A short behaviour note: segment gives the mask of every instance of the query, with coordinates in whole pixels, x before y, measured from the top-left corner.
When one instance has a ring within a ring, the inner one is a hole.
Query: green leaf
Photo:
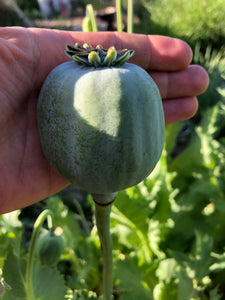
[[[131,258],[128,257],[124,260],[120,260],[116,261],[115,266],[115,274],[119,281],[119,282],[116,288],[121,292],[120,300],[135,300],[139,299],[146,300],[153,300],[151,280],[154,280],[154,272],[153,265],[150,267],[146,265],[142,267],[139,265],[137,260],[135,257]]]
[[[180,272],[178,275],[178,295],[177,300],[190,300],[193,292],[193,287],[192,280],[185,275]]]
[[[173,300],[177,300],[177,287],[176,278],[177,266],[178,266],[176,262],[173,258],[168,258],[170,259],[164,259],[160,261],[157,269],[156,270],[156,275],[159,279],[159,283],[154,287],[154,293],[153,291],[154,299],[161,300],[166,300],[168,299]]]
[[[9,250],[13,247],[13,251],[19,255],[21,248],[20,246],[22,237],[23,231],[22,223],[21,223],[18,218],[20,213],[21,212],[18,210],[11,212],[0,216],[0,267],[2,267],[4,262],[4,260],[7,255]]]
[[[6,282],[11,286],[11,290],[6,290],[4,296],[3,294],[2,300],[13,300],[11,299],[20,300],[26,300],[25,282],[24,280],[25,276],[26,260],[22,259],[21,259],[17,256],[11,251],[10,251],[5,261],[3,269],[3,277]]]
[[[213,237],[203,233],[199,231],[196,231],[196,240],[194,252],[194,257],[193,259],[195,263],[194,267],[195,269],[195,279],[202,280],[205,276],[209,274],[209,267],[212,263],[211,252],[213,248]]]
[[[20,210],[16,210],[9,213],[3,214],[1,217],[5,227],[5,230],[10,231],[16,228],[22,227],[22,223],[20,222],[18,218],[20,213]]]
[[[219,290],[216,286],[216,288],[212,289],[209,294],[209,299],[212,300],[221,300],[223,296],[224,295],[219,294]]]
[[[143,186],[144,186],[146,190],[143,194],[149,202],[150,210],[151,214],[151,218],[153,218],[161,223],[167,223],[169,216],[170,218],[171,205],[173,202],[173,200],[176,195],[178,191],[172,188],[172,182],[175,178],[176,174],[172,172],[168,172],[167,164],[167,160],[168,154],[164,148],[161,158],[159,162],[156,166],[154,170],[139,186],[142,192]]]
[[[213,238],[210,236],[206,234],[202,234],[202,232],[196,231],[196,235],[195,246],[193,253],[189,253],[189,255],[184,254],[186,253],[178,252],[172,252],[172,255],[177,262],[182,268],[182,272],[186,273],[187,277],[198,282],[201,282],[205,276],[207,276],[210,272],[209,268],[212,262],[211,253],[213,245]]]
[[[178,192],[177,190],[172,188],[172,182],[175,176],[175,173],[169,173],[167,169],[167,154],[166,150],[164,150],[161,158],[154,171],[150,175],[143,183],[138,184],[142,191],[145,186],[145,192],[148,196],[145,198],[149,199],[148,238],[149,244],[152,252],[160,259],[164,258],[165,254],[162,250],[162,244],[165,240],[167,236],[168,232],[172,225],[171,218],[171,208],[174,202],[174,198]]]
[[[35,299],[33,300],[43,300],[47,299],[62,300],[66,292],[66,288],[62,276],[58,272],[56,268],[45,268],[41,266],[39,262],[35,260],[34,262],[33,283],[33,287]],[[28,300],[26,294],[25,270],[26,268],[26,260],[18,257],[11,251],[10,251],[4,265],[3,272],[3,276],[5,281],[11,286],[12,290],[6,290],[3,296],[2,300],[10,300],[14,299],[17,300]]]
[[[175,278],[176,268],[177,270],[177,264],[175,260],[176,259],[170,258],[169,259],[165,259],[159,262],[158,269],[157,267],[156,274],[160,281],[164,281],[168,283],[173,281],[172,280]]]
[[[34,267],[33,278],[33,286],[35,298],[35,300],[42,300],[49,299],[60,300],[64,299],[64,295],[66,294],[67,289],[65,286],[64,280],[56,268],[46,268],[42,267],[38,261],[35,261]]]
[[[149,261],[151,256],[151,249],[149,248],[149,244],[147,235],[148,233],[149,209],[148,202],[144,200],[143,196],[141,194],[140,190],[137,186],[124,191],[119,193],[114,205],[113,204],[111,215],[111,231],[114,236],[114,239],[117,238],[120,245],[129,249],[134,249],[138,252],[136,253],[141,256],[143,260]]]
[[[195,132],[192,136],[190,141],[188,147],[175,158],[171,163],[169,167],[169,171],[171,172],[175,172],[178,174],[173,182],[174,187],[179,187],[179,190],[183,191],[194,182],[192,175],[193,174],[193,170],[199,170],[199,172],[203,171],[203,159],[200,152],[201,146],[201,141],[199,137]]]
[[[161,282],[155,286],[153,296],[154,294],[154,299],[161,300],[177,300],[177,286],[175,282],[173,281],[169,283]]]
[[[179,133],[182,128],[184,124],[184,122],[177,122],[166,126],[165,137],[165,148],[168,154],[167,160],[168,159],[170,159],[170,156],[172,152],[176,146],[178,133]]]
[[[214,263],[209,267],[210,271],[215,272],[217,272],[225,270],[225,253],[219,254],[215,253],[211,253],[211,255],[214,259]]]

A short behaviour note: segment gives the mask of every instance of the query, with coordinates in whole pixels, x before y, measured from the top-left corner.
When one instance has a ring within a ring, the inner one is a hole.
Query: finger
[[[97,44],[102,44],[104,47],[115,46],[115,48],[120,49],[126,48],[135,50],[135,54],[131,61],[145,69],[159,70],[170,71],[183,69],[188,66],[192,59],[192,52],[190,47],[184,42],[178,39],[162,36],[155,36],[139,34],[131,34],[116,32],[97,32],[99,33],[89,32],[86,33],[82,32],[70,32],[70,36],[76,41],[81,43],[88,42],[94,46]]]
[[[165,123],[168,124],[185,120],[189,119],[195,115],[197,111],[198,107],[198,102],[196,97],[188,97],[184,98],[174,99],[163,100],[164,113],[165,117]]]
[[[190,47],[184,42],[178,39],[162,36],[155,36],[139,34],[131,34],[115,32],[83,32],[63,31],[43,29],[34,29],[30,29],[36,34],[38,38],[45,38],[48,42],[44,44],[42,42],[41,57],[46,57],[47,53],[50,57],[51,51],[53,56],[57,57],[59,61],[68,59],[64,55],[65,44],[69,43],[72,44],[78,42],[82,44],[86,42],[95,46],[98,44],[108,47],[113,45],[118,49],[128,48],[134,50],[135,54],[131,61],[145,69],[171,71],[183,69],[188,66],[192,59],[192,52]]]
[[[188,44],[181,40],[164,36],[154,36],[148,35],[148,36],[143,36],[143,40],[146,37],[145,46],[149,45],[145,52],[143,52],[143,48],[140,46],[136,48],[137,56],[137,60],[134,62],[136,63],[145,69],[149,70],[166,71],[173,71],[185,69],[190,63],[192,59],[192,51]]]
[[[151,76],[158,86],[160,91],[161,96],[163,99],[168,98],[186,97],[190,96],[194,96],[198,95],[202,93],[207,89],[209,82],[209,78],[207,72],[201,66],[195,65],[191,65],[184,70],[177,72],[149,72],[150,76]]]
[[[83,32],[63,31],[37,28],[28,29],[35,35],[34,40],[37,42],[39,54],[38,65],[39,69],[44,73],[49,71],[58,64],[69,59],[64,52],[66,43],[72,45],[76,42],[83,43],[89,43],[93,46],[100,44],[107,48],[108,47],[113,45],[118,49],[128,48],[134,50],[135,54],[130,61],[148,70],[161,71],[176,71],[184,69],[188,66],[192,58],[192,52],[189,46],[184,42],[178,39],[162,36],[154,36],[139,34],[131,34],[115,32]]]

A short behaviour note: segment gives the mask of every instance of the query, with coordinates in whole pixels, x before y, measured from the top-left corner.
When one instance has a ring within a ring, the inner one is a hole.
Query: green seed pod
[[[117,191],[137,184],[149,175],[160,158],[164,143],[165,124],[162,103],[158,88],[147,72],[138,66],[125,62],[133,55],[133,51],[125,50],[118,51],[113,47],[104,50],[100,45],[94,48],[86,44],[82,46],[76,43],[75,47],[67,46],[67,53],[75,62],[66,62],[56,67],[48,76],[42,88],[39,98],[37,116],[39,130],[42,146],[46,157],[55,170],[71,183],[84,189],[91,193],[97,201],[102,201],[101,198],[114,198]]]
[[[38,254],[39,257],[42,265],[46,267],[54,267],[58,262],[60,258],[64,246],[64,242],[62,237],[53,233],[48,232],[39,238],[37,246]]]

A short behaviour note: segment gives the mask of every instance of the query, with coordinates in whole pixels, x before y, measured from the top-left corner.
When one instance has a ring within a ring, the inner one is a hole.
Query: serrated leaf
[[[20,210],[16,210],[14,211],[13,211],[9,213],[3,214],[2,217],[4,223],[6,228],[4,229],[7,229],[9,231],[13,229],[14,228],[18,227],[22,227],[22,224],[20,220],[19,222],[18,216],[19,218]]]
[[[170,158],[170,156],[175,147],[176,147],[177,137],[178,134],[182,128],[184,124],[184,122],[177,122],[166,126],[165,137],[165,147],[168,154],[168,158]]]
[[[213,237],[198,231],[196,231],[196,243],[193,260],[194,262],[195,275],[195,279],[200,280],[202,280],[205,276],[209,274],[209,268],[212,262],[212,259],[210,254],[212,250],[213,246]]]
[[[152,253],[150,247],[149,248],[148,235],[149,207],[147,202],[141,199],[141,194],[139,188],[135,187],[119,193],[118,197],[115,202],[112,208],[111,217],[111,230],[112,234],[116,234],[119,244],[130,249],[135,248],[137,255],[142,257],[143,260],[149,261]]]
[[[225,253],[219,254],[215,253],[211,253],[212,258],[214,258],[214,263],[209,267],[210,271],[215,272],[219,272],[225,269]]]
[[[22,224],[19,220],[18,217],[20,213],[19,209],[18,211],[11,212],[0,216],[0,267],[2,267],[5,259],[10,249],[13,249],[13,252],[18,256],[21,250],[21,243],[23,231]]]
[[[176,174],[172,172],[168,172],[167,161],[168,154],[164,148],[161,158],[159,162],[156,166],[154,170],[139,186],[141,189],[143,185],[146,187],[148,195],[146,197],[149,201],[151,219],[153,218],[158,221],[162,224],[167,222],[170,217],[171,205],[173,202],[173,200],[178,191],[172,188],[172,182],[175,178]]]
[[[35,261],[34,267],[33,278],[33,287],[35,298],[35,300],[42,300],[49,299],[60,300],[64,299],[64,295],[66,294],[67,289],[65,286],[64,280],[61,274],[59,274],[58,270],[55,268],[46,268],[42,267],[38,261]]]
[[[4,263],[3,272],[3,276],[5,281],[10,285],[11,289],[12,290],[6,290],[4,296],[3,294],[2,300],[13,300],[11,299],[20,300],[26,300],[26,295],[24,281],[25,276],[26,260],[22,259],[21,259],[15,255],[12,251],[10,251]]]
[[[174,159],[171,163],[169,167],[169,171],[172,172],[176,172],[178,175],[173,182],[174,187],[180,187],[178,188],[182,191],[183,190],[192,184],[194,180],[192,176],[193,170],[196,170],[203,171],[203,161],[202,156],[200,153],[201,145],[201,141],[197,133],[193,134],[189,143],[188,147],[175,158]]]
[[[39,262],[35,260],[32,278],[34,295],[35,300],[43,300],[47,299],[62,300],[66,292],[66,288],[62,277],[59,273],[56,268],[45,268],[41,266]],[[26,260],[20,258],[10,251],[4,265],[3,271],[3,275],[4,279],[10,286],[12,290],[6,290],[3,296],[2,300],[29,300],[27,298],[25,286],[26,285],[25,278],[26,264]]]
[[[193,292],[193,287],[192,280],[183,274],[181,273],[179,274],[178,275],[178,295],[177,300],[190,300]]]
[[[212,290],[211,290],[209,294],[210,294],[209,299],[212,300],[221,300],[223,296],[224,295],[219,294],[219,290],[217,287],[215,288]]]
[[[146,265],[142,267],[138,265],[138,262],[135,257],[133,258],[127,258],[122,261],[117,261],[115,265],[115,276],[119,279],[119,283],[117,288],[121,294],[120,300],[135,300],[139,299],[146,300],[153,300],[152,288],[150,283],[154,276],[150,268]]]
[[[155,286],[153,295],[155,300],[177,300],[177,287],[174,281],[166,284],[165,282],[161,282]]]
[[[159,262],[159,265],[156,271],[156,274],[159,279],[159,281],[172,282],[172,281],[174,278],[177,267],[177,263],[176,262],[173,258],[168,258],[170,259],[165,259]]]
[[[212,250],[213,243],[213,239],[211,236],[204,234],[201,232],[196,231],[196,235],[195,246],[194,250],[192,254],[187,255],[181,252],[175,252],[175,250],[172,254],[174,258],[177,262],[182,268],[184,273],[186,273],[187,277],[193,280],[201,281],[202,279],[210,273],[209,268],[212,262],[212,259],[210,254]]]

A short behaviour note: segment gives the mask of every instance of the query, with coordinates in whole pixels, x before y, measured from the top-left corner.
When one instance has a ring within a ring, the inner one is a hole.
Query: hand
[[[44,158],[39,139],[36,120],[36,113],[37,99],[41,86],[47,75],[55,66],[69,59],[64,52],[65,44],[83,43],[87,42],[94,46],[101,43],[104,47],[114,45],[117,49],[126,48],[136,50],[135,55],[131,61],[146,69],[158,85],[163,101],[166,123],[174,122],[187,119],[194,115],[198,106],[196,96],[204,91],[208,84],[208,75],[200,66],[188,66],[192,58],[192,52],[187,44],[179,40],[161,36],[130,35],[123,33],[114,33],[110,32],[100,33],[66,32],[34,28],[30,29],[8,27],[10,28],[0,28],[0,45],[1,49],[0,66],[0,166],[0,214],[30,205],[56,193],[68,185],[68,182],[55,172]]]

